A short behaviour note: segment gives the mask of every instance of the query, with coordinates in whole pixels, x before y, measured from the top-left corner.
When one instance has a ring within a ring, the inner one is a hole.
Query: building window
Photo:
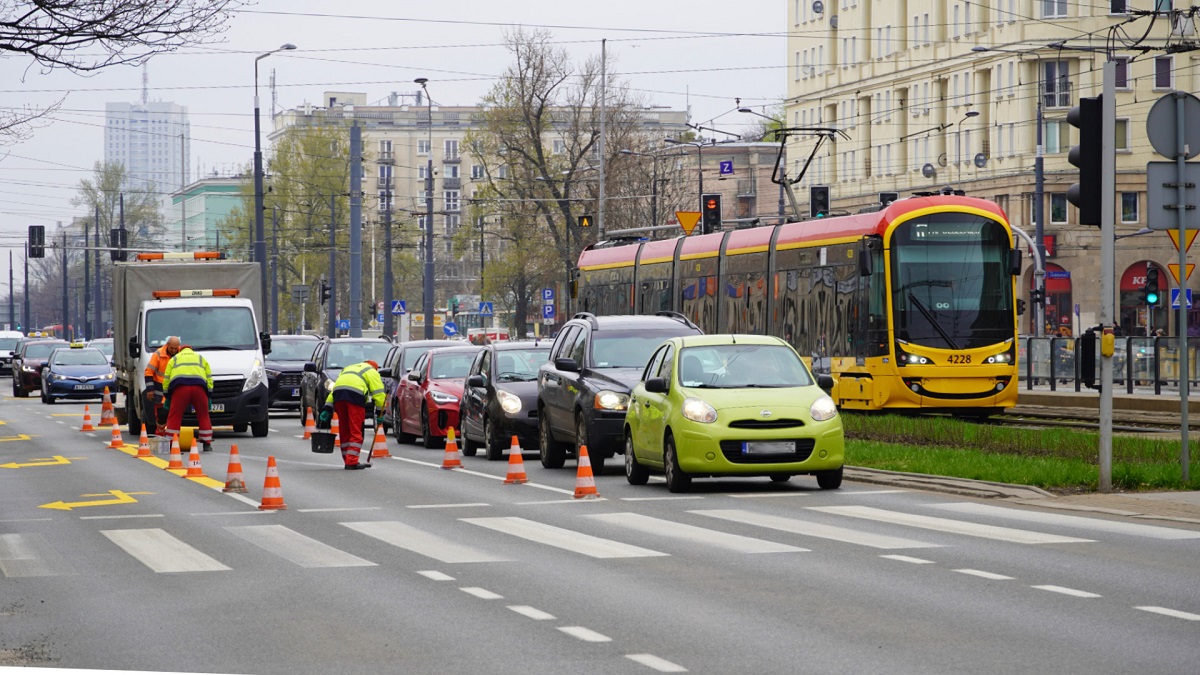
[[[460,210],[460,191],[455,190],[444,191],[444,207],[447,212],[456,212]]]
[[[445,218],[445,231],[446,235],[453,235],[459,226],[460,224],[460,215],[447,215]]]
[[[557,155],[566,154],[566,145],[565,140],[559,139],[555,139],[552,143],[552,153]]]
[[[381,182],[390,181],[393,175],[393,166],[389,165],[378,165],[378,177]]]
[[[453,160],[459,158],[459,141],[455,139],[446,139],[444,142],[444,155],[446,160]]]
[[[1045,153],[1050,154],[1066,152],[1069,147],[1069,132],[1070,126],[1066,121],[1060,120],[1053,121],[1045,121],[1044,137],[1045,147]]]
[[[1172,83],[1173,57],[1169,56],[1163,56],[1155,58],[1155,89],[1172,89]]]
[[[1048,61],[1043,63],[1044,69],[1043,85],[1045,90],[1044,95],[1044,106],[1050,108],[1071,106],[1071,92],[1069,75],[1070,71],[1068,61]]]
[[[444,166],[444,178],[460,178],[460,167],[456,164]]]
[[[393,158],[393,146],[391,140],[379,140],[379,158],[382,160],[389,160]]]
[[[1135,192],[1121,192],[1121,223],[1135,223],[1139,222],[1139,193]]]
[[[1054,224],[1065,224],[1067,221],[1067,199],[1065,193],[1050,193],[1050,222]]]
[[[471,180],[480,180],[484,179],[484,165],[471,165]]]
[[[1067,10],[1068,0],[1042,0],[1043,12],[1043,18],[1059,18],[1067,16]]]
[[[428,173],[428,169],[427,164],[421,164],[417,166],[418,170],[418,179],[423,180],[427,178]]]
[[[419,229],[423,232],[427,229],[428,217],[425,215],[418,215],[418,225]]]
[[[378,193],[378,207],[380,210],[387,211],[392,209],[392,192],[385,190],[380,190]]]
[[[1115,71],[1115,87],[1119,89],[1129,89],[1129,84],[1128,72],[1129,66],[1129,57],[1117,57],[1114,59]]]
[[[1127,152],[1131,151],[1129,136],[1129,119],[1116,119],[1114,125],[1115,150]]]
[[[417,153],[420,155],[428,155],[430,152],[430,141],[423,139],[419,139],[417,143]]]

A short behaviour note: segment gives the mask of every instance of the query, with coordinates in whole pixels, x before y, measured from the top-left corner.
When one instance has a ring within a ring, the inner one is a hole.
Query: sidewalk
[[[1175,522],[1181,524],[1200,526],[1200,492],[1126,492],[1056,495],[1036,487],[854,467],[846,466],[845,480],[948,493],[980,498],[1002,499],[1012,503],[1067,511],[1084,512],[1132,518]]]

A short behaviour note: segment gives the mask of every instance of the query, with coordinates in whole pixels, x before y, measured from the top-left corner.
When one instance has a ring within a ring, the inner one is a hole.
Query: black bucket
[[[312,452],[317,453],[329,454],[333,452],[334,448],[335,434],[328,431],[317,430],[311,433],[311,448]]]

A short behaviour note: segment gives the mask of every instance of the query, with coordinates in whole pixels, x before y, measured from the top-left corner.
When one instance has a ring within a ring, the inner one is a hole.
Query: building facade
[[[832,0],[822,3],[794,0],[788,4],[789,47],[787,121],[790,126],[823,126],[843,130],[849,138],[829,139],[798,186],[803,196],[810,185],[830,185],[833,210],[853,211],[878,201],[880,192],[934,191],[947,185],[999,203],[1013,224],[1033,236],[1039,118],[1044,156],[1042,226],[1047,254],[1047,297],[1045,317],[1021,316],[1021,332],[1033,334],[1039,321],[1056,333],[1074,333],[1099,323],[1100,290],[1099,228],[1078,224],[1077,209],[1066,201],[1067,188],[1078,181],[1078,169],[1068,163],[1068,148],[1078,143],[1077,130],[1066,122],[1067,112],[1083,98],[1101,94],[1103,65],[1110,53],[1116,64],[1116,245],[1117,319],[1127,334],[1145,335],[1159,328],[1179,334],[1168,291],[1154,308],[1140,301],[1148,264],[1161,269],[1165,287],[1178,288],[1169,267],[1177,262],[1177,252],[1166,232],[1138,233],[1168,214],[1147,213],[1146,163],[1165,160],[1154,153],[1145,132],[1148,110],[1164,93],[1200,90],[1200,52],[1187,51],[1195,33],[1171,11],[1171,0],[1140,3],[1164,12],[1155,17],[1133,15],[1131,3],[1115,0],[1089,4],[1059,0]],[[1033,281],[1031,257],[1027,256],[1021,294],[1028,300]],[[796,140],[788,150],[791,158],[807,157],[811,141]],[[1124,29],[1128,39],[1105,43],[1110,28],[1132,20]],[[1200,306],[1189,314],[1188,335],[1200,335]],[[1183,285],[1200,288],[1195,275]],[[792,159],[793,177],[800,165]]]
[[[218,224],[237,208],[243,205],[243,190],[247,177],[236,176],[232,177],[211,177],[199,180],[171,193],[164,207],[164,244],[168,249],[181,251],[196,250],[220,250],[222,245]]]
[[[167,102],[148,102],[136,103],[108,102],[106,108],[104,154],[106,162],[124,164],[131,188],[165,195],[189,183],[188,166],[190,155],[190,127],[186,107]]]

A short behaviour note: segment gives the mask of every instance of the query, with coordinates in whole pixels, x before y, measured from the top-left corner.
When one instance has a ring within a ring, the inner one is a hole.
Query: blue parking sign
[[[554,288],[543,288],[542,291],[542,298],[544,302],[553,302],[555,298]]]
[[[543,305],[543,319],[555,319],[555,305]]]

